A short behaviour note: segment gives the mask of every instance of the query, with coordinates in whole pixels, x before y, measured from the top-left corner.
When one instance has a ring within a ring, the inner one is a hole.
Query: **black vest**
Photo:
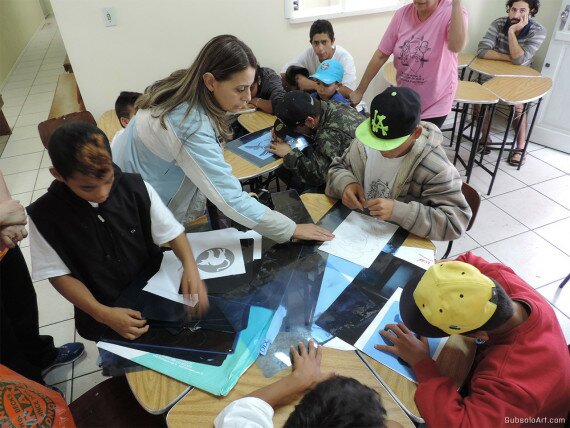
[[[73,277],[84,283],[96,299],[104,305],[112,306],[123,290],[149,265],[161,255],[159,247],[153,243],[151,234],[150,199],[145,185],[140,175],[123,173],[115,165],[115,175],[112,189],[107,200],[96,208],[77,196],[63,183],[55,181],[50,185],[48,192],[28,207],[27,211],[41,234],[52,247],[69,269]],[[76,328],[82,337],[92,340],[98,340],[106,327],[76,307],[75,312]]]

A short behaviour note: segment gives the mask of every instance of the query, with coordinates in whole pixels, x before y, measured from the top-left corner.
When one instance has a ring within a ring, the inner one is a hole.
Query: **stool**
[[[489,149],[494,147],[500,151],[493,171],[482,164],[483,154],[476,163],[492,176],[487,195],[490,195],[502,157],[504,150],[510,153],[521,152],[521,161],[525,157],[528,144],[542,99],[550,90],[552,86],[552,79],[545,77],[495,77],[481,85],[495,94],[499,98],[500,102],[510,107],[510,111],[508,120],[502,142],[489,144]],[[529,129],[527,133],[523,150],[516,148],[517,138],[520,131],[520,127],[523,121],[521,120],[516,130],[513,141],[507,141],[510,128],[515,116],[515,105],[524,104],[521,117],[530,110],[531,107],[536,106]],[[521,162],[516,170],[520,170]],[[508,143],[511,147],[507,148]]]
[[[452,129],[451,144],[453,146],[458,113],[461,114],[459,129],[457,131],[457,140],[455,144],[454,166],[458,161],[466,168],[466,181],[469,182],[472,169],[476,154],[481,132],[486,109],[491,108],[490,118],[492,118],[498,99],[496,95],[476,82],[464,81],[459,81],[454,100],[457,104],[457,108],[455,111],[454,124]],[[474,104],[481,105],[481,109],[476,122],[476,128],[473,135],[473,123],[466,125],[466,119],[469,106]],[[466,163],[459,155],[459,151],[462,138],[472,142],[469,158]],[[467,128],[471,128],[470,135],[465,135],[464,132]],[[486,141],[488,134],[490,127],[489,128],[486,135],[483,136],[483,140]]]

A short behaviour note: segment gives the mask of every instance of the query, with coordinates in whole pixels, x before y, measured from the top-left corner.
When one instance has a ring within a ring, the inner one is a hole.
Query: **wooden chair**
[[[466,200],[470,207],[472,212],[472,216],[467,226],[466,231],[470,230],[474,222],[481,202],[481,198],[478,192],[472,187],[468,183],[463,182],[462,187],[462,192]],[[445,259],[448,257],[453,245],[453,239],[448,244],[445,254],[440,259]]]
[[[43,122],[38,125],[38,130],[42,143],[47,150],[49,140],[54,131],[60,126],[66,123],[79,122],[87,122],[97,126],[97,124],[92,114],[88,111],[80,111],[82,112],[70,113],[70,114],[47,120]]]
[[[118,131],[123,129],[114,109],[106,111],[100,118],[97,125],[107,136],[110,142],[112,141],[115,135]]]
[[[100,383],[72,402],[69,406],[77,427],[161,427],[166,427],[165,417],[158,415],[153,415],[144,410],[133,394],[124,376],[110,378]]]

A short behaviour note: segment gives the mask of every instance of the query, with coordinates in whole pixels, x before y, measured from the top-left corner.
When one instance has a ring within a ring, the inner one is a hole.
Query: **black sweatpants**
[[[23,256],[19,247],[9,250],[0,262],[0,363],[34,381],[44,384],[41,371],[52,363],[58,354],[51,336],[39,335],[39,325],[37,299],[34,287]]]

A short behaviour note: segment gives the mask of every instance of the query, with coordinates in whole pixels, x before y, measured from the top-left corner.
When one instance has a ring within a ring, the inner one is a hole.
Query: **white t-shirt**
[[[30,246],[32,265],[32,277],[33,281],[38,281],[54,277],[70,274],[71,272],[56,252],[37,229],[32,219],[29,217],[29,228]],[[184,231],[184,227],[176,220],[171,212],[164,204],[157,193],[151,185],[145,182],[150,199],[151,234],[154,244],[161,245],[174,239]],[[94,208],[99,204],[89,202]]]
[[[232,402],[224,408],[220,414],[218,414],[214,421],[215,428],[273,428],[273,420],[274,410],[267,402],[255,397],[245,397]]]
[[[355,90],[357,85],[356,78],[356,70],[353,57],[347,50],[338,45],[337,44],[332,58],[338,61],[342,64],[344,73],[343,77],[342,84],[352,90]],[[316,72],[321,62],[311,46],[304,51],[294,60],[286,64],[281,71],[281,73],[285,73],[289,66],[294,65],[300,66],[306,68],[311,75]]]
[[[381,152],[365,145],[364,146],[367,157],[365,166],[364,181],[364,190],[366,199],[385,198],[389,198],[393,187],[396,175],[405,156],[390,159],[382,156]]]

